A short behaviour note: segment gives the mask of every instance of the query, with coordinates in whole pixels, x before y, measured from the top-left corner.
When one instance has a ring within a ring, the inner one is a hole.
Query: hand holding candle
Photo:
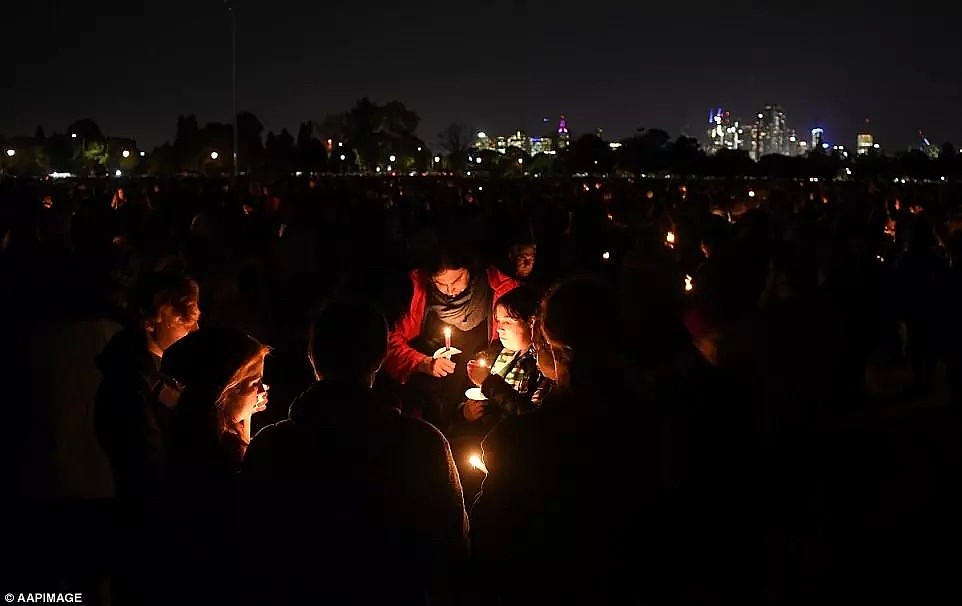
[[[490,369],[485,358],[482,357],[477,360],[472,360],[468,362],[467,369],[468,375],[473,384],[479,387],[490,374]]]

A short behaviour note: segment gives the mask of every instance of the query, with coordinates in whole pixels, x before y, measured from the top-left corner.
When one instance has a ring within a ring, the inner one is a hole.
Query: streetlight
[[[130,151],[125,149],[125,150],[122,151],[122,157],[125,158],[129,158],[130,156]]]
[[[396,161],[396,156],[393,154],[392,153],[389,157],[389,161],[393,163],[394,162]]]
[[[346,159],[346,155],[342,154],[339,157],[341,161],[345,161]]]
[[[140,157],[144,157],[146,156],[146,152],[144,151],[140,151]]]

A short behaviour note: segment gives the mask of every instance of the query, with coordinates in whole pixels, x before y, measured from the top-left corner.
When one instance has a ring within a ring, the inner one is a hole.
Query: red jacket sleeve
[[[384,369],[394,379],[402,383],[406,383],[410,375],[425,356],[410,346],[410,342],[419,336],[426,305],[426,293],[423,287],[419,272],[415,270],[409,273],[413,286],[413,294],[409,308],[400,318],[389,332],[387,356],[384,363]]]
[[[494,321],[494,311],[498,301],[503,295],[520,285],[517,281],[509,277],[493,267],[488,267],[486,271],[489,284],[494,294],[491,315],[492,320],[490,323],[491,329],[490,340],[494,340],[498,338],[497,331],[497,325]]]

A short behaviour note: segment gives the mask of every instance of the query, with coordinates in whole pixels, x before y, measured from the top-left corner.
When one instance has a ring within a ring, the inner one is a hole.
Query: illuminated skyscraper
[[[565,116],[561,114],[557,133],[558,143],[558,149],[561,150],[566,149],[570,143],[570,138]]]
[[[789,137],[786,116],[781,107],[777,105],[766,105],[763,111],[759,113],[760,127],[760,141],[759,150],[761,155],[776,154],[788,155],[789,151]]]
[[[723,149],[734,150],[741,150],[744,140],[744,131],[738,120],[734,120],[729,112],[718,108],[717,113],[712,109],[709,116],[709,143],[706,149],[711,154]]]
[[[811,150],[820,150],[823,148],[824,140],[824,129],[816,127],[811,130]]]

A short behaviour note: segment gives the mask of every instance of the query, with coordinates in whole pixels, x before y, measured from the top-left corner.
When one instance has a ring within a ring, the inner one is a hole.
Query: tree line
[[[530,156],[519,148],[510,147],[504,152],[473,149],[475,130],[463,124],[449,124],[430,145],[416,134],[421,117],[398,100],[380,104],[364,97],[344,112],[329,114],[323,120],[302,122],[294,135],[286,129],[264,135],[264,125],[250,111],[237,114],[237,171],[249,175],[279,175],[297,172],[332,173],[398,173],[438,171],[498,176],[616,175],[669,174],[714,177],[842,177],[956,179],[962,177],[962,158],[950,143],[943,145],[939,157],[932,159],[919,149],[889,156],[874,152],[853,158],[837,150],[817,150],[800,157],[772,155],[753,161],[747,151],[723,150],[709,156],[694,138],[682,136],[673,139],[662,129],[640,129],[614,147],[594,134],[580,135],[567,148],[558,150],[558,140],[553,141],[556,153]],[[61,171],[79,175],[138,174],[160,175],[191,174],[212,176],[233,174],[234,125],[211,121],[202,127],[194,115],[178,116],[174,139],[149,151],[139,148],[134,139],[105,135],[95,121],[87,117],[71,123],[65,131],[47,136],[40,126],[32,137],[1,139],[0,171],[10,174],[35,177]]]

